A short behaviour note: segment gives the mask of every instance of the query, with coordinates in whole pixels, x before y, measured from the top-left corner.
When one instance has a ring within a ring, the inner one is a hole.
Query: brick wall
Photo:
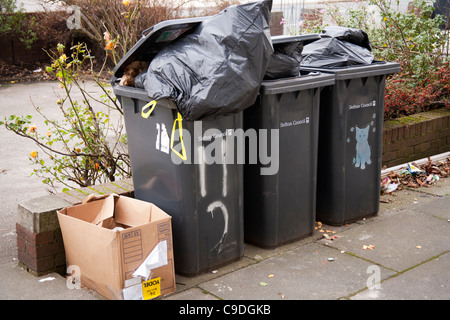
[[[49,48],[49,42],[56,41],[53,36],[56,34],[64,34],[61,29],[65,28],[65,20],[56,21],[54,17],[42,12],[33,12],[31,13],[26,13],[25,21],[34,21],[34,27],[31,29],[36,32],[37,40],[32,43],[29,49],[19,39],[22,35],[4,35],[0,36],[0,60],[9,64],[31,63],[48,61],[48,55],[42,48]],[[51,32],[47,28],[57,28]],[[65,15],[62,11],[61,16]],[[50,46],[52,48],[56,43]],[[51,23],[47,22],[50,20],[52,21]]]
[[[88,195],[93,193],[100,194],[116,194],[128,196],[133,196],[133,188],[131,179],[86,188],[76,189],[61,193],[46,196],[19,203],[18,208],[18,220],[16,224],[17,246],[19,264],[33,274],[37,276],[52,272],[57,272],[64,275],[66,270],[65,259],[65,251],[62,236],[57,217],[57,211],[65,207],[81,203]]]
[[[18,258],[22,265],[27,267],[30,272],[39,275],[43,273],[51,272],[55,271],[61,274],[63,274],[65,270],[65,253],[60,229],[38,233],[34,233],[23,226],[18,224],[16,224]]]
[[[1,60],[9,64],[30,63],[40,62],[48,60],[48,56],[46,52],[42,49],[44,45],[42,41],[37,41],[32,44],[30,49],[27,49],[25,45],[16,37],[6,36],[0,36],[0,48],[3,48],[0,51],[0,60]]]
[[[385,122],[383,134],[383,148],[382,163],[388,167],[394,166],[450,151],[450,110],[444,109],[439,109]]]
[[[8,35],[0,36],[0,53],[0,60],[10,64],[31,63],[48,61],[48,55],[43,49],[49,43],[45,43],[41,40],[38,40],[32,44],[30,49],[27,49],[25,45],[17,37],[12,37]],[[279,24],[283,16],[283,12],[271,12],[271,35],[283,35],[283,26]],[[43,18],[41,16],[37,16],[38,20]],[[64,28],[66,25],[58,26]],[[32,13],[30,15],[36,15],[38,14]]]

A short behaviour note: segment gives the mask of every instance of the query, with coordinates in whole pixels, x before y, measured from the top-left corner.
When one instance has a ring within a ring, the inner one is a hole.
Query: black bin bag
[[[174,101],[180,114],[187,120],[206,120],[241,111],[250,106],[255,102],[271,56],[273,52],[269,26],[272,1],[263,1],[241,5],[231,6],[217,14],[207,18],[191,33],[162,49],[151,62],[148,69],[144,84],[147,95],[151,98],[157,100],[168,98]]]
[[[282,45],[275,47],[274,45],[274,53],[271,58],[265,74],[265,79],[275,79],[289,77],[294,77],[299,75],[300,71],[300,66],[301,54],[303,47],[303,42],[293,42]]]
[[[371,51],[372,48],[368,37],[366,33],[360,29],[348,28],[336,26],[324,28],[321,35],[321,39],[304,46],[300,66],[326,68],[342,67],[356,65],[368,65],[373,62],[374,56]]]
[[[267,68],[265,76],[265,80],[269,80],[300,76],[300,68],[301,56],[304,45],[320,39],[320,34],[300,34],[302,35],[286,36],[288,35],[272,36],[272,43],[274,50]]]

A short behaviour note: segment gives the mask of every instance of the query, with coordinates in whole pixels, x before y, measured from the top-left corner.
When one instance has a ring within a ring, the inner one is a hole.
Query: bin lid
[[[381,61],[375,61],[370,64],[366,65],[355,65],[342,67],[324,68],[320,68],[303,66],[299,69],[309,71],[316,71],[326,73],[330,73],[334,74],[337,80],[345,80],[366,77],[382,75],[387,75],[396,73],[400,72],[400,63]]]
[[[131,63],[135,61],[141,61],[150,62],[160,50],[182,36],[194,30],[207,17],[194,17],[196,18],[175,19],[163,21],[149,28],[144,31],[142,37],[126,54],[118,63],[113,70],[113,76],[111,80],[112,85],[117,79],[122,77],[125,68]]]
[[[294,42],[302,42],[307,43],[315,41],[321,39],[320,35],[318,34],[300,34],[302,35],[298,35],[290,36],[286,35],[272,36],[272,41],[273,45],[289,43]]]
[[[289,92],[300,91],[334,85],[335,83],[335,77],[332,73],[310,72],[306,72],[304,71],[300,77],[283,78],[279,79],[271,80],[266,80],[262,82],[261,90],[261,94],[266,95],[277,94],[281,94]]]

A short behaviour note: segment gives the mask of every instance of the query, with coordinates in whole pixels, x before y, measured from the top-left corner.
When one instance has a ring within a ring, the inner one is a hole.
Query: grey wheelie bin
[[[400,64],[374,60],[372,64],[330,68],[315,68],[301,67],[305,71],[316,71],[333,74],[335,78],[335,84],[322,90],[320,100],[320,113],[317,185],[317,197],[316,216],[317,220],[331,225],[341,225],[377,214],[379,210],[380,190],[380,176],[382,160],[382,144],[385,92],[385,81],[388,76],[400,71]]]
[[[255,104],[244,111],[244,127],[249,140],[247,147],[248,158],[244,167],[244,232],[245,242],[268,248],[277,246],[309,236],[314,232],[316,193],[316,176],[319,120],[320,92],[326,87],[334,84],[334,75],[315,72],[311,74],[304,72],[301,76],[263,81],[259,98]],[[310,34],[298,37],[297,41],[312,39]],[[251,156],[258,153],[258,161],[252,160]],[[249,141],[257,136],[259,141]],[[278,42],[273,38],[274,48]],[[284,39],[284,41],[293,41],[293,39]],[[256,135],[250,135],[253,129]]]
[[[134,61],[150,61],[162,47],[198,26],[203,18],[194,18],[166,21],[156,25],[147,31],[147,35],[136,44],[119,63],[114,70],[113,89],[123,109],[129,147],[135,198],[153,203],[172,216],[173,244],[176,273],[191,276],[217,267],[238,259],[243,256],[243,165],[223,163],[199,163],[194,160],[200,158],[215,142],[216,151],[226,157],[227,150],[224,144],[218,144],[217,139],[225,137],[232,130],[243,127],[242,113],[231,114],[214,120],[196,122],[183,120],[181,129],[176,107],[170,100],[160,100],[149,116],[149,104],[152,100],[142,88],[119,85],[118,80],[123,74],[125,66]],[[218,137],[208,134],[213,128]],[[175,133],[175,142],[170,138]],[[183,134],[182,140],[179,133]]]

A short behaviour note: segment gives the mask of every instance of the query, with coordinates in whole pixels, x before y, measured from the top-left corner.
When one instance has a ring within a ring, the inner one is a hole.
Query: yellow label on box
[[[142,282],[142,287],[143,299],[146,300],[152,299],[158,297],[161,293],[161,278],[159,277],[157,278],[151,279],[144,282]]]

